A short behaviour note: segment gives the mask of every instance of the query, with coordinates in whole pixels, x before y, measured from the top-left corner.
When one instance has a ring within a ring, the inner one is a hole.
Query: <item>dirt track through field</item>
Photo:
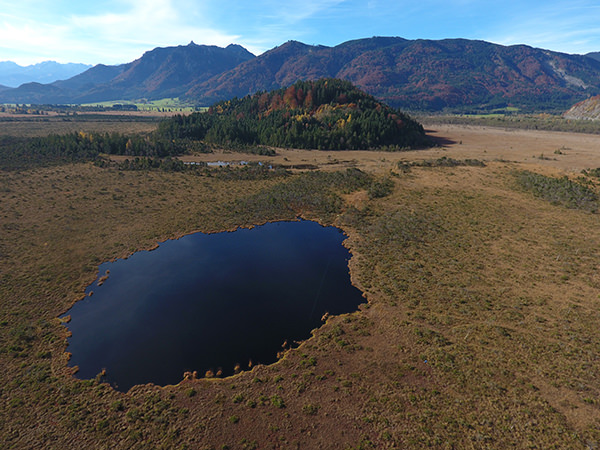
[[[498,160],[506,160],[531,165],[552,167],[568,173],[577,173],[586,168],[594,168],[600,166],[600,136],[588,134],[499,128],[459,125],[437,125],[428,130],[428,134],[437,140],[449,157],[460,159],[469,158],[480,159],[485,161]],[[410,152],[410,158],[417,157],[416,152]],[[436,152],[430,150],[424,153]]]

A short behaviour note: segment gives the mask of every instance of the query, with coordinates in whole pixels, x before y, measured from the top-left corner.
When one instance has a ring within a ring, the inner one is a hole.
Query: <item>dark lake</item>
[[[125,259],[99,265],[99,278],[109,271],[108,279],[98,287],[98,280],[85,291],[94,294],[78,302],[66,313],[72,318],[67,325],[72,334],[67,349],[72,355],[69,365],[80,367],[76,377],[89,380],[106,368],[105,380],[123,392],[137,384],[152,383],[163,385],[180,383],[185,371],[196,371],[202,375],[208,370],[222,370],[224,376],[233,374],[236,363],[246,368],[249,362],[264,364],[274,363],[284,341],[299,341],[310,337],[311,330],[320,326],[323,313],[337,314],[354,311],[364,300],[360,291],[351,285],[348,266],[349,252],[342,244],[345,237],[339,229],[303,220],[269,223],[255,228],[212,234],[197,233],[161,243],[154,251],[140,251]]]

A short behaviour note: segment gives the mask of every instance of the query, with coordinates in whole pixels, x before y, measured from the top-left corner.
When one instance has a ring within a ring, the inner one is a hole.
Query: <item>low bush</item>
[[[590,186],[571,180],[567,177],[555,178],[528,171],[520,171],[515,173],[516,179],[518,183],[521,187],[546,200],[558,205],[573,209],[579,209],[594,212],[598,211],[598,195]]]

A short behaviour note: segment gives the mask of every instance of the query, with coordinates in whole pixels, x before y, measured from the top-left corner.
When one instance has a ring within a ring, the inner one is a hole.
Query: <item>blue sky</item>
[[[49,60],[68,62],[116,64],[133,61],[147,51],[159,46],[185,45],[191,42],[222,46],[235,42],[257,55],[289,40],[333,46],[348,40],[377,36],[398,36],[410,39],[432,39],[455,38],[480,39],[505,45],[524,44],[569,53],[585,53],[600,50],[600,2],[596,0],[541,1],[523,0],[486,1],[476,0],[306,0],[295,2],[283,0],[101,0],[91,1],[69,0],[0,0],[0,61],[11,60],[23,65]]]

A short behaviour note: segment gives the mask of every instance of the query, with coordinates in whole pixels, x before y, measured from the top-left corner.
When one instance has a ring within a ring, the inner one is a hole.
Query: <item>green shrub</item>
[[[373,182],[369,187],[367,192],[370,199],[378,198],[382,198],[388,196],[393,191],[394,185],[394,181],[388,178],[384,178],[383,180]]]
[[[598,197],[595,191],[589,186],[571,180],[567,177],[556,178],[543,175],[528,171],[520,171],[515,174],[518,183],[521,187],[546,200],[554,204],[573,209],[579,209],[592,212],[596,212],[598,208]]]
[[[311,415],[315,415],[318,413],[319,407],[318,405],[310,404],[305,404],[302,409],[304,414]]]
[[[282,397],[277,394],[276,394],[272,396],[271,396],[270,400],[272,405],[278,408],[285,408],[285,403]]]

